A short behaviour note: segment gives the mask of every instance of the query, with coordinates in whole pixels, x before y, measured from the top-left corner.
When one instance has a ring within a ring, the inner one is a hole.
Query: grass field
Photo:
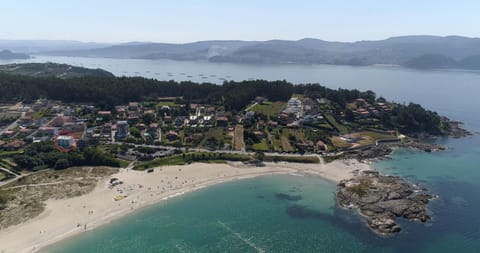
[[[136,165],[134,168],[136,170],[144,170],[155,167],[164,166],[183,165],[188,164],[193,162],[214,163],[224,163],[227,161],[247,161],[252,159],[252,157],[248,155],[236,154],[223,153],[215,152],[192,152],[194,153],[181,154],[163,158],[158,158],[152,161]]]
[[[265,161],[270,161],[277,162],[281,161],[285,162],[302,163],[320,163],[320,161],[318,157],[314,156],[265,156]]]
[[[216,128],[211,128],[206,132],[204,137],[202,141],[201,141],[199,145],[203,147],[207,146],[206,145],[206,142],[208,139],[213,137],[213,138],[222,143],[225,141],[225,132],[223,128],[222,127],[218,127]]]
[[[277,152],[281,152],[283,151],[282,146],[281,136],[278,129],[273,129],[272,132],[267,132],[269,139],[270,140],[273,147],[273,151]],[[277,138],[278,137],[280,138]]]
[[[348,133],[348,129],[343,125],[337,122],[334,117],[330,114],[324,114],[325,118],[340,134],[344,134]]]
[[[285,108],[286,102],[264,102],[266,103],[256,105],[249,110],[253,111],[258,112],[270,117],[273,117],[277,115]]]
[[[353,146],[353,144],[352,144],[338,136],[334,136],[332,137],[331,138],[332,144],[337,148],[349,148]]]
[[[268,151],[268,146],[265,139],[262,139],[261,142],[257,143],[255,143],[252,147],[254,151],[259,151],[263,152]]]
[[[161,108],[162,106],[166,106],[173,107],[177,105],[175,102],[171,101],[162,101],[157,104],[157,108]]]
[[[23,153],[23,151],[24,150],[20,149],[16,151],[0,151],[0,158],[7,157],[9,157],[14,156],[14,155]]]

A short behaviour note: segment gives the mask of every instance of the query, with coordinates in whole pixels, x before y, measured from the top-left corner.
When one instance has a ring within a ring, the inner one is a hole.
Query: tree
[[[255,158],[260,161],[264,161],[265,157],[265,154],[264,153],[259,151],[260,152],[256,152],[255,154]]]
[[[65,169],[69,167],[70,165],[68,160],[63,158],[58,160],[57,161],[54,166],[54,169]]]

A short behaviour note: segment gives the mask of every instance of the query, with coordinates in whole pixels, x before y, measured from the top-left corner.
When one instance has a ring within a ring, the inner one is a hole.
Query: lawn
[[[157,167],[162,166],[183,165],[188,164],[193,162],[214,163],[224,163],[227,161],[247,161],[252,159],[252,157],[248,155],[236,154],[223,153],[215,152],[192,152],[194,153],[181,154],[163,158],[158,158],[152,161],[151,161],[137,165],[133,168],[136,170],[145,170],[149,168]]]
[[[335,118],[330,114],[325,113],[324,115],[326,120],[336,129],[339,133],[344,134],[348,133],[348,129],[343,125],[337,122]]]
[[[364,131],[360,132],[349,134],[354,137],[359,137],[364,138],[356,143],[363,145],[370,145],[375,144],[377,140],[391,139],[396,137],[394,135],[384,134],[376,132],[370,131]]]
[[[261,113],[267,116],[272,117],[276,116],[277,115],[285,108],[286,102],[266,102],[262,104],[258,104],[251,108],[250,110],[259,113]]]
[[[9,157],[19,154],[23,153],[23,149],[20,149],[16,151],[0,151],[0,158],[3,157]]]
[[[216,127],[218,128],[211,128],[206,132],[204,137],[202,141],[200,142],[199,146],[206,147],[204,146],[208,146],[207,140],[211,138],[213,138],[219,143],[224,143],[225,141],[225,133],[224,128],[220,127]]]
[[[273,151],[277,152],[281,152],[283,151],[281,138],[281,134],[280,134],[278,129],[273,129],[271,133],[269,131],[268,134],[269,138],[273,147]]]
[[[252,147],[254,151],[259,151],[263,152],[268,151],[268,146],[265,139],[263,139],[258,143],[254,143]]]
[[[280,161],[298,163],[320,163],[320,161],[318,157],[316,156],[265,156],[265,161],[271,161],[278,162]]]
[[[353,144],[352,144],[338,136],[334,136],[330,138],[332,139],[331,140],[333,145],[338,148],[349,148],[353,146]]]
[[[175,102],[171,101],[162,101],[157,104],[157,108],[161,108],[162,106],[166,106],[173,107],[177,105]]]

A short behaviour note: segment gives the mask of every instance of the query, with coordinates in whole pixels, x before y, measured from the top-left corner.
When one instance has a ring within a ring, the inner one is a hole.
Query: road
[[[157,145],[137,144],[126,143],[122,142],[117,142],[113,143],[111,142],[106,143],[109,144],[113,144],[122,145],[120,144],[132,145],[135,147],[144,147],[169,150],[174,150],[187,151],[187,148],[181,147],[177,147]],[[212,150],[201,148],[188,148],[188,151],[199,152],[210,152],[215,153],[213,152],[221,153],[236,154],[253,155],[257,152],[247,151],[225,150]],[[322,162],[321,155],[317,154],[292,154],[288,153],[268,152],[264,152],[265,155],[272,156],[281,156],[296,157],[300,156],[311,157],[319,157]]]

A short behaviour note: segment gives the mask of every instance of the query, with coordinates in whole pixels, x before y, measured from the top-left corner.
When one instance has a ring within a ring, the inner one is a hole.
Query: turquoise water
[[[402,221],[402,233],[388,238],[378,237],[367,229],[361,219],[353,212],[336,208],[334,196],[335,185],[316,177],[270,176],[222,184],[198,191],[137,212],[118,221],[52,246],[43,252],[102,252],[106,253],[137,252],[430,252],[480,252],[480,135],[471,137],[460,139],[441,139],[437,141],[449,147],[448,151],[433,153],[423,153],[410,150],[399,150],[392,155],[392,159],[377,162],[373,165],[386,174],[400,175],[412,182],[425,186],[440,197],[432,202],[429,206],[433,215],[433,222],[426,225]],[[273,80],[285,79],[295,83],[308,82],[319,82],[330,87],[356,88],[361,90],[370,89],[387,98],[400,102],[416,102],[451,118],[464,121],[468,129],[476,133],[480,132],[480,119],[478,111],[480,107],[480,74],[476,72],[448,71],[413,71],[400,68],[368,67],[266,65],[259,66],[194,62],[101,59],[54,57],[38,57],[32,61],[42,62],[49,61],[106,69],[117,75],[139,75],[161,79],[221,82],[217,77],[239,80],[258,78]],[[289,194],[293,200],[278,198],[276,194]],[[208,79],[200,78],[199,74],[208,75]]]
[[[295,252],[299,249],[303,252],[331,252],[340,248],[344,252],[358,252],[365,247],[361,241],[357,241],[354,235],[337,228],[333,193],[336,185],[318,178],[287,176],[269,176],[218,185],[171,200],[157,206],[140,211],[120,221],[54,246],[46,252],[223,252]],[[288,200],[277,197],[279,193],[302,197],[298,200]],[[357,222],[353,219],[353,225]]]
[[[155,206],[149,207],[108,225],[52,246],[44,251],[53,253],[102,252],[108,253],[137,252],[433,252],[477,252],[480,245],[480,188],[478,184],[480,177],[480,151],[478,146],[479,138],[474,137],[458,141],[449,141],[450,150],[436,153],[421,153],[409,150],[400,150],[395,153],[392,160],[380,161],[374,165],[384,173],[404,176],[410,181],[424,186],[441,197],[430,203],[430,209],[433,214],[433,222],[426,225],[409,222],[401,222],[403,232],[392,237],[382,238],[371,232],[354,212],[337,209],[334,197],[335,185],[318,177],[268,176],[222,184],[191,193]],[[280,198],[277,194],[287,194],[291,199]]]

